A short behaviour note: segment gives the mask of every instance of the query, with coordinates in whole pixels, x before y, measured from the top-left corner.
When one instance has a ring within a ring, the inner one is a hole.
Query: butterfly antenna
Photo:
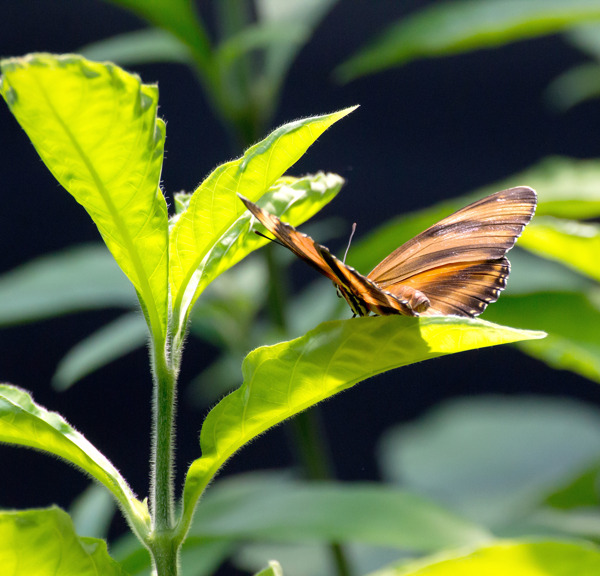
[[[272,238],[268,236],[257,230],[253,230],[255,234],[281,246],[286,247],[286,246],[277,239],[276,238]]]
[[[353,223],[351,232],[346,250],[344,255],[343,262],[345,265],[345,261],[351,244],[357,225],[356,223],[357,222]]]

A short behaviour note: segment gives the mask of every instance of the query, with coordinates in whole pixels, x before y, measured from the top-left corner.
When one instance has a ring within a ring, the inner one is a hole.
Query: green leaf
[[[524,231],[519,245],[536,254],[559,262],[600,282],[600,225],[592,223],[586,223],[549,217],[537,217]]]
[[[128,66],[158,62],[174,62],[188,65],[192,63],[192,58],[188,47],[172,35],[164,30],[155,28],[147,28],[121,34],[83,46],[77,52],[89,60],[103,61],[108,60],[123,66]]]
[[[517,248],[511,251],[509,255],[511,270],[506,291],[502,294],[500,300],[503,301],[505,297],[531,293],[544,293],[551,287],[553,292],[575,292],[587,293],[596,289],[596,283],[591,279],[567,268],[557,260],[550,260],[536,256],[528,251]],[[497,304],[487,308],[484,314],[485,318],[491,317],[489,310],[493,310]],[[533,322],[537,322],[537,318],[532,318]],[[497,315],[495,317],[499,319],[502,317]]]
[[[600,536],[600,517],[597,506],[586,508],[583,507],[570,510],[559,510],[548,508],[542,509],[530,517],[525,525],[526,533],[546,531],[551,531],[561,537],[566,536],[571,536],[579,538],[592,539],[597,541]]]
[[[563,398],[490,396],[451,400],[432,410],[424,417],[413,423],[395,427],[385,433],[379,451],[379,460],[385,479],[424,495],[473,521],[492,528],[505,527],[525,517],[543,503],[546,496],[580,475],[581,470],[600,461],[600,411],[580,402]]]
[[[486,318],[493,321],[502,321],[525,328],[532,327],[546,331],[547,337],[543,341],[529,342],[522,342],[517,345],[521,350],[555,368],[567,370],[577,373],[589,379],[600,383],[600,340],[598,336],[598,326],[600,326],[600,309],[586,294],[571,292],[540,292],[531,294],[501,296],[499,301],[486,309]]]
[[[439,203],[429,208],[398,216],[384,223],[364,239],[353,244],[348,256],[348,261],[361,272],[366,273],[401,244],[453,212],[480,198],[500,190],[520,185],[527,185],[537,190],[539,199],[534,220],[547,215],[565,218],[592,218],[600,216],[600,160],[578,160],[560,157],[549,157],[528,169],[469,194]]]
[[[44,54],[34,54],[23,58],[4,60],[1,65],[3,73],[1,91],[11,110],[30,138],[44,162],[59,181],[89,213],[119,265],[136,288],[153,334],[159,338],[165,336],[168,310],[167,275],[167,209],[165,200],[159,188],[165,133],[165,124],[156,118],[158,93],[156,86],[143,85],[138,77],[127,73],[114,65],[93,63],[77,56],[55,56]]]
[[[503,576],[507,575],[524,576],[595,576],[600,569],[600,554],[596,546],[586,543],[551,541],[502,541],[469,551],[451,552],[386,569],[379,570],[370,576]]]
[[[230,98],[235,101],[236,107],[241,110],[248,106],[249,99],[255,99],[260,125],[266,125],[276,110],[278,101],[285,77],[295,57],[308,40],[320,21],[336,2],[336,0],[287,0],[283,3],[279,0],[257,0],[255,4],[256,16],[256,23],[242,27],[240,31],[228,37],[220,44],[215,52],[215,59],[227,84],[237,85],[238,89],[229,91]],[[259,53],[252,63],[252,80],[249,87],[240,82],[239,64],[253,52]]]
[[[138,306],[134,290],[118,267],[105,246],[99,245],[81,245],[35,259],[0,276],[0,326],[4,326],[49,318],[72,312],[109,307],[131,308]]]
[[[276,560],[270,560],[268,567],[255,574],[257,576],[283,576],[283,571],[281,565]]]
[[[538,204],[535,217],[548,216],[576,219],[588,219],[600,216],[600,190],[598,183],[600,176],[600,161],[596,159],[582,160],[565,157],[552,156],[544,159],[532,167],[494,184],[478,190],[480,196],[494,192],[501,189],[526,183],[538,192]]]
[[[196,515],[190,534],[200,542],[209,538],[221,538],[236,541],[299,542],[351,542],[417,551],[431,551],[444,547],[472,544],[489,540],[490,534],[485,530],[465,520],[422,497],[408,492],[372,483],[305,482],[287,479],[275,474],[257,473],[233,477],[219,482],[209,490],[201,505],[201,514]]]
[[[343,179],[335,174],[319,173],[313,176],[295,179],[284,179],[278,182],[264,195],[260,204],[272,213],[284,217],[285,221],[298,224],[310,218],[337,195],[343,183]],[[255,234],[249,233],[256,225],[249,211],[245,211],[218,240],[199,265],[196,272],[199,277],[194,298],[194,302],[207,286],[218,276],[244,258],[253,251],[269,242],[268,240]]]
[[[111,2],[131,11],[157,26],[167,30],[195,51],[200,56],[205,55],[209,49],[202,24],[190,0],[110,0]]]
[[[80,537],[76,534],[70,518],[66,512],[55,507],[48,509],[38,509],[0,513],[0,565],[5,576],[41,576],[60,575],[95,576],[127,576],[126,572],[108,555],[106,542],[95,538]]]
[[[564,112],[583,102],[600,97],[600,65],[593,63],[587,63],[572,68],[561,74],[550,83],[546,89],[545,96],[550,105],[559,111]]]
[[[570,30],[564,35],[567,41],[596,60],[600,59],[600,40],[598,37],[600,30],[600,25],[592,22]]]
[[[53,386],[59,390],[65,390],[85,376],[145,344],[148,337],[148,332],[142,317],[139,313],[133,313],[121,317],[106,325],[96,332],[76,344],[61,360],[58,365],[52,381]]]
[[[202,491],[223,463],[238,449],[264,431],[303,410],[367,378],[388,370],[438,356],[476,348],[526,339],[544,337],[543,333],[517,330],[476,320],[463,319],[452,317],[434,317],[420,320],[397,316],[393,317],[366,317],[343,321],[326,322],[298,339],[254,350],[245,359],[242,368],[244,382],[239,389],[223,399],[208,415],[202,428],[200,442],[203,456],[192,464],[187,475],[184,491],[184,515],[189,515]]]
[[[346,82],[360,76],[399,66],[416,59],[458,54],[483,48],[490,48],[516,41],[556,33],[566,29],[600,19],[600,7],[595,0],[573,0],[567,4],[562,0],[488,0],[484,2],[477,0],[464,0],[452,2],[435,3],[419,12],[391,25],[385,32],[335,70],[337,77]]]
[[[146,505],[137,499],[123,478],[112,464],[87,439],[68,424],[59,414],[47,410],[34,402],[24,390],[8,385],[0,385],[0,442],[28,447],[55,455],[73,464],[106,486],[119,503],[132,527],[139,534],[144,535],[150,528],[150,517]]]
[[[85,490],[74,499],[69,508],[69,514],[71,517],[76,531],[87,536],[107,539],[110,525],[117,510],[115,503],[110,493],[101,485],[94,482]]]
[[[258,200],[329,126],[355,109],[349,108],[336,113],[304,119],[281,126],[262,141],[248,149],[241,158],[219,166],[204,181],[194,193],[187,208],[179,218],[171,231],[170,240],[170,279],[174,316],[179,323],[179,333],[184,329],[189,310],[195,301],[200,278],[196,271],[213,247],[225,236],[236,221],[246,210],[236,193],[241,193],[252,201]]]

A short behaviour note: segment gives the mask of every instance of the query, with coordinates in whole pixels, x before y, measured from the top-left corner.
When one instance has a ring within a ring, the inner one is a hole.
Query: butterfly
[[[528,187],[515,187],[490,195],[463,208],[430,227],[396,249],[365,276],[338,259],[325,247],[250,201],[238,194],[245,206],[280,243],[332,281],[341,296],[345,298],[355,316],[400,314],[410,316],[428,316],[449,315],[472,317],[481,314],[490,303],[495,302],[505,287],[510,270],[510,263],[504,255],[511,249],[534,214],[537,202],[536,192]]]

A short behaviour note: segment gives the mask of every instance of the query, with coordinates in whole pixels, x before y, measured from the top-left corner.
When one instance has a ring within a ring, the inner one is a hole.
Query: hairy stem
[[[174,537],[174,488],[173,484],[174,468],[174,451],[175,431],[174,420],[176,396],[176,379],[175,370],[168,365],[164,345],[155,347],[152,353],[153,373],[153,399],[151,493],[151,507],[153,518],[153,529],[149,544],[157,576],[176,576],[178,572],[178,550],[179,544]]]

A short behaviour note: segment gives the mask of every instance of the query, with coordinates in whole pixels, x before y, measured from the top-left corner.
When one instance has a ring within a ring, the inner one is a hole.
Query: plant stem
[[[326,436],[322,426],[319,408],[315,407],[298,414],[291,420],[291,427],[293,434],[293,442],[299,459],[307,477],[312,480],[331,480],[333,476],[332,468]]]
[[[176,381],[175,370],[168,365],[164,345],[154,347],[152,353],[153,375],[153,414],[152,433],[151,506],[153,518],[153,529],[149,544],[157,576],[176,576],[178,572],[178,553],[179,543],[174,540],[174,489],[173,485],[174,465],[174,422],[176,391]]]
[[[266,260],[269,280],[267,298],[268,309],[272,322],[281,331],[282,335],[286,333],[287,327],[287,320],[285,312],[286,290],[287,282],[281,266],[277,261],[274,251],[277,247],[273,243],[269,243],[263,250]]]
[[[331,480],[334,476],[327,441],[327,437],[323,430],[318,407],[314,407],[309,410],[296,415],[291,422],[296,449],[303,468],[308,478],[312,480]],[[332,557],[338,576],[350,576],[352,572],[345,552],[342,546],[336,542],[329,542],[328,546],[329,552]]]

